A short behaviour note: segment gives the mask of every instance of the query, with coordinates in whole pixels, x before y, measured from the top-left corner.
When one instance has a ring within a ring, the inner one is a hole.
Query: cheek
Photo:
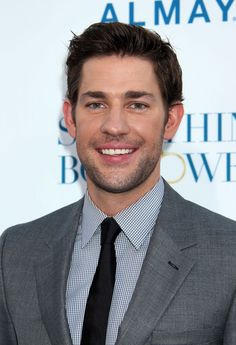
[[[78,144],[80,147],[85,146],[94,138],[98,136],[99,130],[99,126],[97,122],[93,118],[92,120],[90,119],[82,118],[77,120],[77,136]]]
[[[89,132],[93,130],[94,130],[95,124],[95,122],[93,118],[91,118],[84,116],[82,116],[77,118],[77,128],[79,132],[84,133]]]
[[[147,141],[151,142],[151,141],[155,142],[159,141],[161,136],[162,136],[164,127],[158,120],[154,121],[148,121],[148,118],[147,121],[142,121],[142,123],[138,123],[138,120],[136,123],[134,127],[136,132],[137,133]]]

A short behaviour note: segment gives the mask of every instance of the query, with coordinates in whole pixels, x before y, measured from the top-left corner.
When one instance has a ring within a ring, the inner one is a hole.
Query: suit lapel
[[[189,250],[196,245],[195,237],[185,232],[192,228],[188,219],[188,227],[182,224],[181,206],[185,201],[176,193],[171,188],[165,185],[165,194],[162,206],[155,229],[152,236],[145,260],[144,261],[138,281],[128,309],[119,330],[116,345],[120,345],[131,344],[140,345],[145,343],[159,320],[190,272],[194,264],[194,260],[186,255]]]
[[[48,249],[48,256],[35,265],[36,285],[39,303],[42,319],[46,329],[52,345],[72,345],[66,314],[65,302],[65,298],[67,279],[70,267],[70,263],[73,250],[74,242],[78,227],[78,222],[82,206],[80,203],[71,213],[67,215],[68,217],[63,224],[58,225],[56,238],[51,239],[50,243],[47,243]]]

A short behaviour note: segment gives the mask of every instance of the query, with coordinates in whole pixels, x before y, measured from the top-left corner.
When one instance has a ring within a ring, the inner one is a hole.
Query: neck
[[[108,216],[114,216],[137,201],[153,188],[159,179],[160,175],[156,179],[152,181],[148,181],[148,183],[144,183],[129,191],[121,193],[112,193],[101,189],[96,186],[94,186],[92,182],[88,180],[88,192],[91,199],[96,206],[104,213]]]

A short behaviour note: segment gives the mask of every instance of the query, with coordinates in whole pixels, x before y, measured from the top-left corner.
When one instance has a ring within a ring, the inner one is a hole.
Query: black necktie
[[[114,241],[115,243],[116,238],[121,230],[119,226],[113,218],[106,218],[101,224],[101,249],[98,264],[89,293],[86,306],[82,332],[81,345],[105,345],[107,325],[115,280],[116,266],[116,259]]]

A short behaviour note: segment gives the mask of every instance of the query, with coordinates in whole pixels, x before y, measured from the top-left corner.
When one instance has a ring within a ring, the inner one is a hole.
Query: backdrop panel
[[[86,186],[84,174],[76,157],[74,143],[66,131],[62,117],[61,106],[65,93],[64,65],[68,43],[72,36],[72,32],[81,33],[90,23],[118,21],[140,25],[158,31],[163,38],[169,38],[176,51],[183,69],[185,105],[185,115],[179,132],[171,143],[165,143],[162,161],[162,174],[183,196],[226,216],[236,219],[235,203],[236,181],[236,73],[235,69],[236,53],[235,41],[236,29],[236,1],[232,0],[139,0],[133,1],[117,0],[112,2],[87,0],[85,4],[81,0],[53,1],[48,2],[23,0],[19,2],[11,0],[1,4],[0,36],[2,45],[0,70],[1,76],[1,128],[0,145],[1,161],[0,194],[1,212],[0,231],[11,225],[33,219],[72,202],[81,197]]]

